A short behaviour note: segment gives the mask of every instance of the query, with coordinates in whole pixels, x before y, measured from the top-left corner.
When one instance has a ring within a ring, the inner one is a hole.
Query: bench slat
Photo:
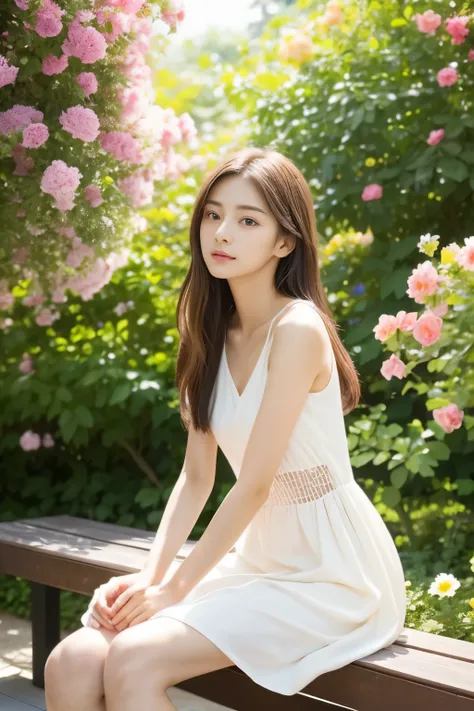
[[[405,647],[433,653],[444,656],[471,662],[474,662],[474,643],[463,640],[460,640],[442,635],[424,632],[410,628],[404,628],[403,631],[397,639],[395,644]]]

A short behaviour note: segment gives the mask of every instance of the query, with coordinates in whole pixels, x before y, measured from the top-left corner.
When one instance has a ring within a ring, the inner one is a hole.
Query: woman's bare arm
[[[189,428],[185,458],[182,470],[168,500],[147,560],[142,570],[153,586],[161,583],[170,566],[173,562],[182,545],[187,541],[213,489],[216,469],[217,443],[212,433],[206,434],[196,431],[191,424]]]

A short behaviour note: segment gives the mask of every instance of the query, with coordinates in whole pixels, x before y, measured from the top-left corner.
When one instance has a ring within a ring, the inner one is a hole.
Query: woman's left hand
[[[132,587],[124,591],[117,599],[112,606],[110,620],[117,630],[121,631],[127,628],[141,623],[149,619],[155,614],[165,608],[175,604],[178,600],[169,587],[158,585],[152,585],[142,590],[134,591]]]

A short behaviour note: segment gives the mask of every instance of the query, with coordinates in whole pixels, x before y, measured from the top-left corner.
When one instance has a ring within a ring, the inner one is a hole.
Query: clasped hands
[[[120,631],[150,619],[153,615],[165,608],[177,603],[180,599],[173,587],[168,584],[151,584],[151,580],[145,575],[138,573],[113,578],[107,583],[97,588],[89,606],[92,626],[97,628],[101,626],[113,631]]]

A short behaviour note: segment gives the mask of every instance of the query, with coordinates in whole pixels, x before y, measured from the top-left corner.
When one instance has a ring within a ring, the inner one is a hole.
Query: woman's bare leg
[[[82,627],[64,639],[52,650],[45,667],[45,690],[47,711],[105,711],[104,690],[103,676],[105,663],[111,641],[120,633],[106,630],[105,628],[97,629],[89,627]]]

